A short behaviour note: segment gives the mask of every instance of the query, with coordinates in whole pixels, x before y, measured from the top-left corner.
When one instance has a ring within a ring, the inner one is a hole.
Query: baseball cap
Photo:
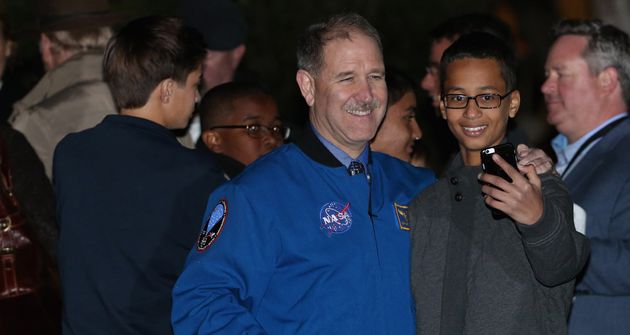
[[[207,49],[212,50],[222,51],[234,49],[245,41],[247,28],[246,22],[240,10],[235,3],[229,0],[182,0],[179,4],[177,13],[184,21],[186,25],[196,29],[203,35]]]

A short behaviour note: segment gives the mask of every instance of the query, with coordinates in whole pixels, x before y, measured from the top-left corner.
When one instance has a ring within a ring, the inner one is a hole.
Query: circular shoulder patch
[[[216,239],[220,234],[223,228],[228,212],[227,201],[223,199],[216,205],[203,227],[198,239],[197,244],[197,250],[200,252],[205,251]]]

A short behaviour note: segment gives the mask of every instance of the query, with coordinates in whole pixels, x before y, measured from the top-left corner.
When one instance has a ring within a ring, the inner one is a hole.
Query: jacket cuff
[[[558,218],[553,207],[548,204],[544,196],[543,197],[543,214],[539,220],[539,221],[532,225],[528,225],[516,223],[517,228],[527,243],[537,243],[545,239],[556,231],[558,226]]]

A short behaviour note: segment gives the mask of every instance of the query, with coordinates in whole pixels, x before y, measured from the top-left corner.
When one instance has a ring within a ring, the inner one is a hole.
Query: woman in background
[[[388,94],[387,110],[386,115],[375,137],[370,144],[371,150],[384,153],[410,163],[414,152],[414,148],[415,142],[421,138],[422,133],[416,119],[416,101],[415,86],[413,82],[400,72],[388,69],[386,79]]]

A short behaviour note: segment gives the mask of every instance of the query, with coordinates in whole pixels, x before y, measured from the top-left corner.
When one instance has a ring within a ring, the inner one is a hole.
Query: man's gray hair
[[[64,30],[49,32],[45,32],[51,43],[51,51],[54,53],[58,53],[65,52],[73,54],[94,50],[104,50],[108,41],[114,33],[110,27],[96,27],[98,28],[71,30]]]
[[[298,68],[305,70],[314,75],[320,71],[323,64],[323,54],[324,46],[330,41],[341,38],[350,39],[350,34],[354,32],[361,33],[373,39],[377,44],[382,54],[382,45],[378,31],[363,17],[355,13],[349,13],[347,14],[335,15],[330,17],[323,22],[314,24],[308,27],[298,42],[297,53],[297,58]]]
[[[630,106],[630,38],[626,33],[614,26],[609,24],[605,24],[599,20],[563,20],[556,25],[553,29],[554,38],[556,39],[564,35],[576,35],[583,36],[589,41],[582,54],[592,74],[597,74],[607,68],[612,67],[616,69],[621,87],[623,96],[626,106]]]

